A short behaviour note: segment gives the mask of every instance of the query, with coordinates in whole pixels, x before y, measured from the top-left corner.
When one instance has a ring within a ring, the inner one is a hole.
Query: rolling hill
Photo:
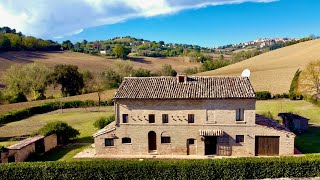
[[[53,66],[57,64],[70,64],[77,65],[81,69],[85,69],[89,70],[93,72],[100,72],[104,70],[109,67],[112,67],[114,61],[118,61],[116,59],[112,59],[101,56],[95,56],[82,53],[71,52],[67,51],[61,52],[62,51],[51,52],[17,51],[18,52],[12,51],[10,52],[0,53],[0,73],[11,66],[13,64],[17,63],[21,63],[42,62],[48,64],[49,66]],[[199,66],[199,63],[185,62],[183,57],[157,57],[159,58],[148,57],[134,56],[129,58],[132,64],[135,68],[139,68],[139,67],[151,70],[152,71],[156,71],[161,69],[162,65],[167,64],[171,64],[173,68],[177,70],[178,72],[182,72],[186,67],[195,67]]]
[[[309,62],[320,59],[320,39],[308,41],[279,49],[266,53],[260,55],[243,61],[238,63],[221,68],[216,70],[203,72],[196,75],[215,76],[239,76],[244,69],[250,69],[251,73],[250,79],[256,91],[261,91],[265,90],[269,91],[274,94],[279,93],[288,93],[292,78],[294,74],[297,69],[303,69]]]

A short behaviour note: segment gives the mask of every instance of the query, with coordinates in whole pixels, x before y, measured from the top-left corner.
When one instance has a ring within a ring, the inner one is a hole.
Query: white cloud
[[[0,26],[8,26],[29,35],[46,38],[60,38],[64,36],[68,36],[80,33],[86,28],[102,25],[118,23],[134,18],[143,17],[150,17],[154,16],[175,13],[187,9],[200,8],[208,6],[248,2],[271,2],[276,0],[27,0],[0,0]]]

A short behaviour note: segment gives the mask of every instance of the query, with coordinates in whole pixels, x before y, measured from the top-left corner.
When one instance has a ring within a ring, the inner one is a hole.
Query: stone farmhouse
[[[129,77],[124,80],[114,97],[115,121],[93,135],[97,155],[191,155],[204,156],[208,155],[225,156],[281,156],[294,154],[294,143],[295,135],[286,128],[273,120],[256,114],[256,96],[248,77],[207,77],[179,75],[175,77]]]

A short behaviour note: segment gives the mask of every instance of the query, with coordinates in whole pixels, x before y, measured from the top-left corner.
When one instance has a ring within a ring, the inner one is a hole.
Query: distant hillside
[[[11,66],[13,64],[20,63],[42,62],[48,64],[49,66],[53,66],[57,64],[68,64],[77,65],[80,69],[84,69],[89,70],[93,72],[101,72],[107,68],[112,66],[114,61],[123,61],[121,60],[113,59],[101,56],[96,56],[85,54],[73,52],[65,51],[50,52],[26,51],[12,51],[8,52],[0,53],[0,73]],[[195,67],[199,66],[199,63],[185,62],[183,57],[163,57],[159,58],[145,57],[136,56],[132,57],[129,57],[129,60],[135,68],[139,68],[139,67],[153,71],[161,70],[162,65],[167,64],[171,64],[173,68],[179,72],[183,72],[186,67]]]
[[[217,76],[239,76],[243,70],[247,68],[251,70],[251,75],[250,79],[256,91],[268,90],[273,93],[287,93],[289,89],[292,78],[296,70],[300,68],[301,69],[305,67],[305,65],[312,61],[320,59],[320,38],[315,40],[309,41],[297,44],[279,49],[265,53],[255,57],[245,60],[241,62],[212,71],[204,72],[196,75]]]

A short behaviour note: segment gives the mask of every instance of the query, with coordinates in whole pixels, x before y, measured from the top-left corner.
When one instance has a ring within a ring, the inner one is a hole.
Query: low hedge
[[[247,158],[204,160],[146,160],[142,161],[136,160],[105,160],[87,161],[65,162],[54,162],[14,163],[4,164],[0,166],[0,179],[89,179],[255,179],[270,178],[293,177],[320,177],[320,161],[319,157],[315,158],[299,157],[288,157],[286,158]]]
[[[256,99],[259,100],[267,100],[272,98],[272,96],[270,92],[266,91],[259,91],[257,92],[256,93]]]
[[[27,108],[20,110],[10,112],[6,114],[0,115],[0,125],[12,122],[21,120],[32,116],[36,114],[41,114],[45,113],[59,109],[76,108],[80,108],[98,106],[98,102],[90,100],[85,101],[81,101],[76,100],[76,101],[57,102],[57,101],[53,102],[49,102],[44,104]],[[110,99],[109,101],[104,101],[100,102],[101,107],[102,106],[108,106],[113,105],[113,103]]]

